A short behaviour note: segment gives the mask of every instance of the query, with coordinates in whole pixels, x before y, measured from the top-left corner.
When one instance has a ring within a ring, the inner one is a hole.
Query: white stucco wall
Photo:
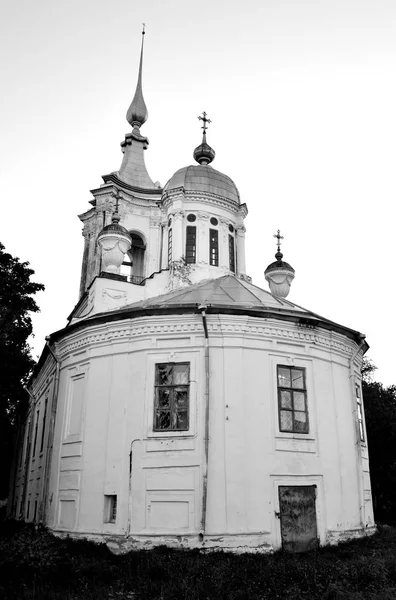
[[[69,334],[55,346],[61,361],[59,394],[46,524],[56,531],[84,535],[103,536],[126,547],[162,543],[186,546],[271,549],[281,546],[278,492],[278,485],[317,485],[316,505],[318,533],[321,543],[356,534],[373,525],[366,445],[358,440],[355,404],[348,360],[358,346],[342,335],[318,329],[313,331],[282,321],[244,316],[208,315],[210,358],[209,458],[206,527],[204,542],[200,541],[203,489],[205,392],[204,334],[200,315],[146,317],[92,326]],[[188,432],[153,432],[154,364],[162,362],[190,362],[190,427]],[[292,434],[279,432],[276,368],[280,364],[306,368],[308,406],[310,427],[308,434]],[[104,523],[104,495],[117,495],[117,517],[115,523]],[[355,376],[359,378],[359,358],[355,366]]]

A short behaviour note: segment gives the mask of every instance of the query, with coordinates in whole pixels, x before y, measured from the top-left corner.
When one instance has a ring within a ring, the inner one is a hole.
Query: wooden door
[[[292,552],[302,552],[310,550],[316,547],[318,542],[317,535],[317,526],[315,501],[316,497],[316,485],[310,486],[279,486],[279,498],[282,546],[285,551]]]

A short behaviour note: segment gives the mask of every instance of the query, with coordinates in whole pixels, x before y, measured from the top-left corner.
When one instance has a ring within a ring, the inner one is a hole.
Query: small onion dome
[[[290,291],[291,284],[295,276],[295,271],[291,265],[286,262],[282,261],[283,255],[279,249],[275,255],[277,260],[269,265],[264,272],[265,278],[268,282],[272,294],[281,297],[286,298]]]
[[[105,272],[114,273],[118,273],[125,255],[130,249],[132,242],[131,237],[127,229],[120,225],[119,223],[120,218],[117,211],[112,218],[112,223],[104,227],[98,235],[98,243],[102,252],[102,267]]]
[[[215,152],[206,141],[206,137],[204,133],[204,138],[201,144],[195,148],[193,155],[194,159],[201,165],[207,165],[213,161],[215,157]]]

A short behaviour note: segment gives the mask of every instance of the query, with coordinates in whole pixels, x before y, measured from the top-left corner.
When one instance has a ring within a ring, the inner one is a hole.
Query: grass
[[[53,536],[44,529],[37,529],[33,526],[12,522],[4,524],[0,533],[0,598],[20,600],[30,599],[47,600],[103,600],[213,600],[396,600],[396,527],[387,527],[371,537],[301,555],[289,555],[279,552],[272,555],[235,555],[221,552],[202,554],[197,551],[180,551],[162,547],[149,551],[134,551],[122,556],[113,556],[105,545],[97,545],[84,540],[60,539]]]

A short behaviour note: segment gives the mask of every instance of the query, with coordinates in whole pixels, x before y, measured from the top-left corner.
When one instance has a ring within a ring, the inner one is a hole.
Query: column
[[[172,223],[172,261],[176,261],[181,260],[182,256],[184,256],[185,252],[183,243],[184,239],[183,231],[184,223],[184,214],[185,214],[183,210],[176,210],[171,213]]]
[[[245,274],[246,272],[245,245],[245,237],[246,229],[243,225],[236,228],[236,270],[237,274]]]
[[[230,222],[228,220],[220,218],[219,237],[219,266],[223,269],[229,270],[229,242],[228,244],[229,226]]]
[[[160,249],[160,231],[161,223],[159,217],[150,217],[150,227],[149,240],[146,249],[147,256],[146,261],[146,271],[145,276],[148,276],[160,269],[159,261]]]
[[[209,214],[205,212],[199,211],[197,213],[197,264],[205,265],[209,265],[209,223],[208,225],[209,218]],[[192,222],[191,225],[195,225]]]

